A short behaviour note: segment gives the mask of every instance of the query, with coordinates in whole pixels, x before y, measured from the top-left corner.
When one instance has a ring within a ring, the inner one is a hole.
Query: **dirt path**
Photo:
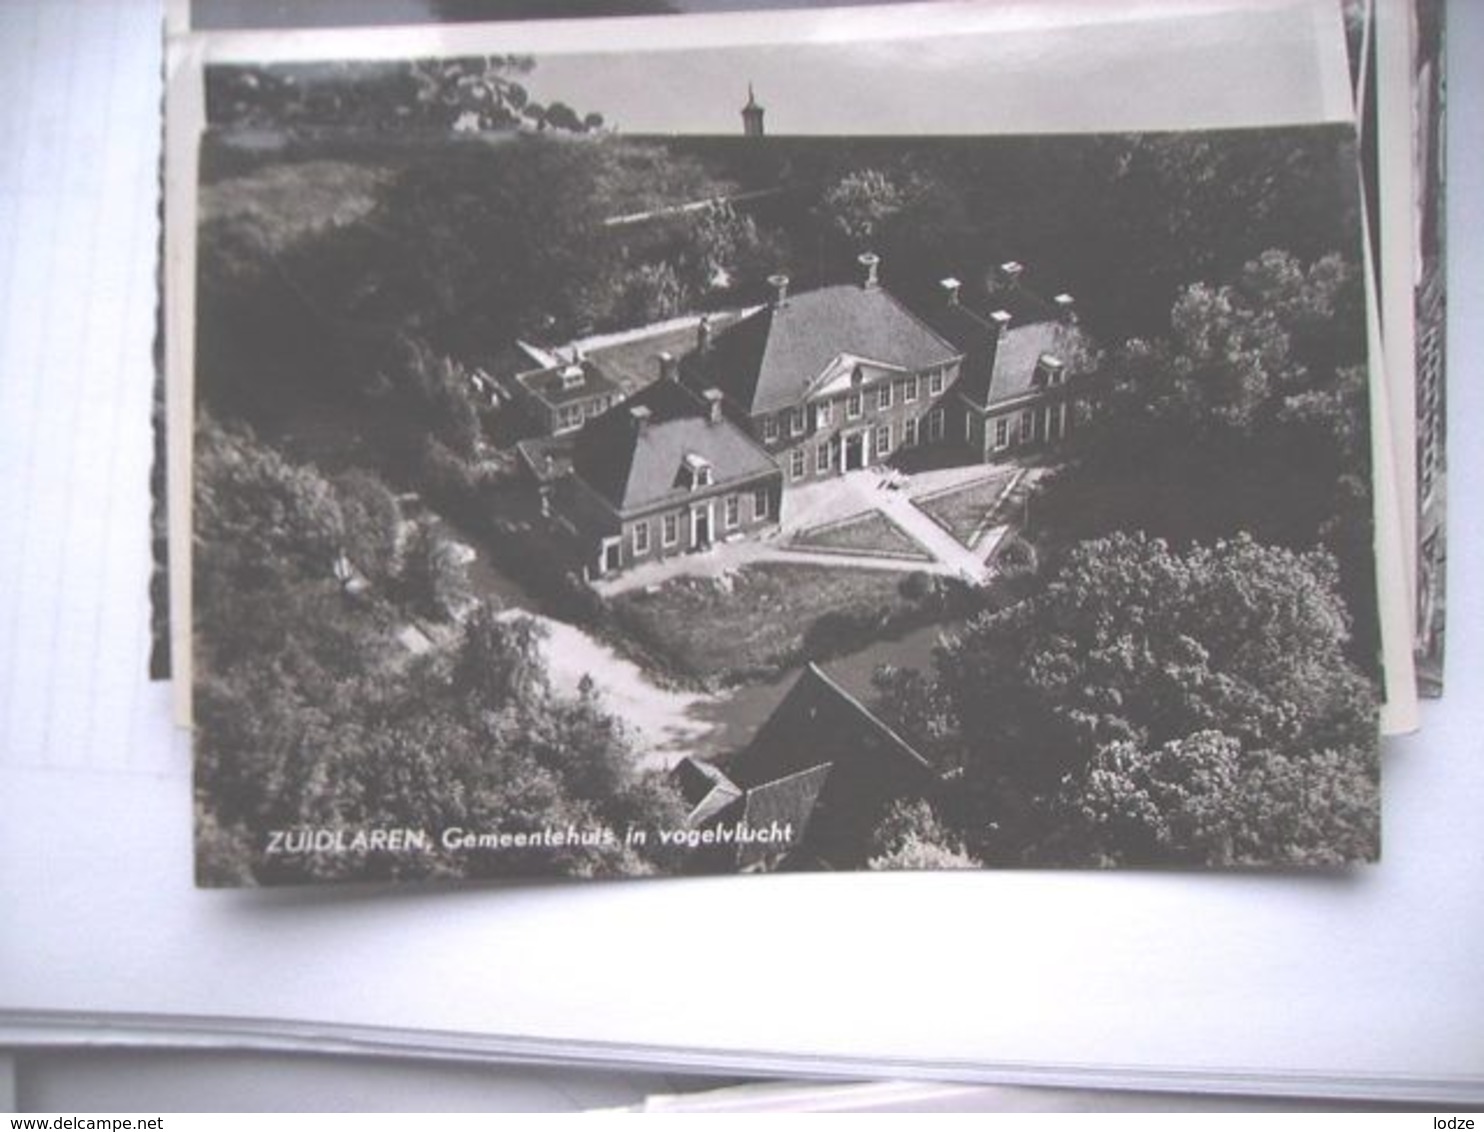
[[[543,647],[553,687],[565,695],[576,695],[583,676],[590,676],[610,711],[631,729],[640,763],[647,768],[667,769],[698,748],[717,724],[696,717],[693,710],[713,699],[703,694],[664,689],[651,682],[640,667],[577,627],[545,617],[515,610],[501,616],[529,616],[541,624],[547,634]]]

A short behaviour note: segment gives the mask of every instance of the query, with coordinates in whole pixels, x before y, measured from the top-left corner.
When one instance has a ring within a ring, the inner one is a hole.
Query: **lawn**
[[[789,542],[790,547],[829,552],[853,553],[931,562],[931,556],[897,524],[881,512],[873,510],[797,532]]]
[[[619,622],[684,675],[699,678],[737,679],[782,668],[805,659],[835,655],[869,639],[916,607],[900,592],[904,572],[786,563],[759,563],[742,568],[723,579],[680,577],[652,592],[632,591],[612,599]]]
[[[993,474],[964,486],[914,499],[913,504],[941,526],[968,549],[973,550],[975,538],[995,522],[1003,522],[1005,517],[992,514],[1015,476],[1016,472],[1007,470]]]

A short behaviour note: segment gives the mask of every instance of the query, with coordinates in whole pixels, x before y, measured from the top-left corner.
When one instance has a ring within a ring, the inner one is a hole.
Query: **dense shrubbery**
[[[420,876],[634,874],[654,866],[620,842],[505,851],[445,848],[439,840],[442,830],[529,832],[550,828],[623,831],[629,824],[672,825],[680,820],[678,804],[665,785],[638,771],[624,729],[590,694],[562,697],[546,681],[535,622],[477,613],[465,623],[453,646],[414,658],[394,636],[409,617],[448,617],[462,600],[462,579],[449,544],[423,523],[394,554],[388,544],[388,499],[364,473],[333,484],[311,469],[292,465],[242,431],[220,429],[206,421],[197,440],[196,657],[198,869],[207,884]],[[264,854],[270,830],[420,829],[432,840],[426,852]],[[372,586],[351,599],[335,566],[350,545],[365,546]]]
[[[1243,537],[1179,552],[1160,540],[1121,534],[1074,547],[1037,594],[1002,611],[970,620],[940,652],[935,675],[892,671],[881,678],[880,710],[956,779],[939,809],[974,854],[989,862],[1189,864],[1329,863],[1373,857],[1378,847],[1376,695],[1370,683],[1346,657],[1350,620],[1337,591],[1335,561],[1323,552],[1300,554]]]

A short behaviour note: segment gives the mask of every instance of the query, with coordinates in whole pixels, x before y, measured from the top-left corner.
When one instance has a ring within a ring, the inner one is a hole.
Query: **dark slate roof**
[[[754,788],[747,792],[743,801],[741,820],[753,829],[766,828],[775,821],[781,827],[793,826],[793,840],[788,844],[757,842],[739,845],[737,849],[737,865],[743,869],[768,859],[788,855],[795,847],[805,843],[812,815],[832,769],[831,763],[822,764]]]
[[[1039,322],[1017,327],[1012,323],[995,353],[987,397],[972,389],[965,390],[979,402],[988,405],[1009,400],[1032,391],[1038,362],[1043,355],[1052,355],[1069,365],[1074,359],[1080,332],[1075,326],[1058,320],[1050,322]]]
[[[591,358],[581,361],[582,380],[570,388],[565,386],[562,375],[570,363],[519,373],[515,378],[523,387],[549,405],[557,406],[598,395],[620,393],[620,387]]]
[[[942,300],[924,310],[924,320],[965,353],[958,390],[979,405],[991,406],[1033,392],[1036,367],[1043,354],[1050,354],[1069,364],[1084,350],[1084,334],[1076,323],[1067,321],[1058,307],[1020,285],[997,288],[971,306],[966,302],[950,304]],[[1012,317],[1002,338],[989,314],[1002,309]]]
[[[799,852],[828,864],[845,867],[861,864],[869,854],[871,836],[890,802],[919,794],[935,776],[932,767],[900,737],[814,665],[810,663],[746,749],[733,757],[726,768],[732,780],[750,790],[829,764],[831,769],[818,795]]]
[[[743,791],[713,764],[688,756],[677,764],[670,774],[688,807],[687,827],[700,827],[743,796]]]
[[[911,778],[932,774],[930,765],[904,740],[813,663],[807,665],[785,697],[760,728],[749,747],[730,761],[727,768],[732,779],[747,788],[811,767],[835,757],[844,763],[872,764],[872,768]]]
[[[659,381],[587,423],[576,436],[573,468],[585,483],[620,512],[631,512],[694,495],[678,477],[687,455],[700,456],[712,466],[714,481],[707,494],[763,475],[779,476],[776,464],[746,433],[725,419],[712,423],[705,401],[674,381]],[[649,410],[649,419],[641,430],[630,410],[640,406]]]
[[[997,351],[997,331],[992,322],[979,316],[961,303],[940,302],[923,308],[923,317],[940,335],[956,346],[964,355],[957,387],[962,392],[977,391],[974,399],[982,401],[982,391],[989,386]]]
[[[789,296],[782,306],[770,305],[717,334],[706,355],[692,355],[687,368],[688,380],[695,384],[714,384],[726,393],[729,400],[748,416],[778,411],[802,403],[814,379],[840,354],[850,354],[903,369],[916,369],[948,363],[961,355],[959,350],[941,338],[881,286],[837,285]]]

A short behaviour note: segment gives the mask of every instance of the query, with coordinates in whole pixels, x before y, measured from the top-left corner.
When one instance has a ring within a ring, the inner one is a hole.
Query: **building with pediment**
[[[553,495],[554,510],[579,534],[589,575],[605,576],[646,561],[705,549],[719,541],[753,535],[779,523],[789,487],[883,465],[907,449],[955,447],[977,462],[1011,458],[1018,452],[1059,442],[1071,428],[1080,371],[1090,354],[1069,295],[1046,301],[1024,287],[1019,264],[1002,264],[981,296],[969,297],[955,280],[945,280],[937,300],[914,310],[880,283],[878,257],[861,255],[857,280],[791,294],[787,276],[773,276],[771,301],[715,331],[704,317],[684,358],[661,354],[654,383],[581,425],[572,444],[572,472]],[[585,369],[584,388],[596,381]]]

